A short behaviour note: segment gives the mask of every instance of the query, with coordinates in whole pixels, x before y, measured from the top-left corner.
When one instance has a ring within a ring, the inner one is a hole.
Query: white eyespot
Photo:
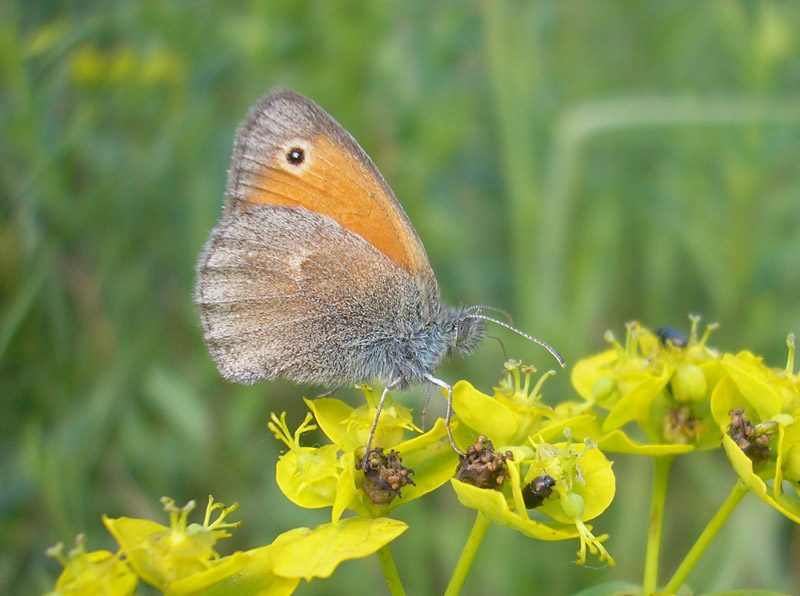
[[[278,160],[279,165],[285,170],[289,172],[296,173],[306,170],[310,165],[313,159],[312,149],[310,143],[303,139],[292,139],[282,145],[279,151]]]

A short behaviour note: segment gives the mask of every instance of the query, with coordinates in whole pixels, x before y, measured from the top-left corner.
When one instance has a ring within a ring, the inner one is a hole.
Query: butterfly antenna
[[[478,312],[486,310],[502,314],[509,324],[513,324],[513,318],[509,312],[501,308],[488,305],[471,305],[465,309],[467,312],[478,311]]]
[[[546,349],[557,361],[563,369],[567,364],[563,358],[552,346],[540,339],[530,335],[518,329],[511,325],[480,313],[471,313],[467,315],[470,318],[475,318],[491,322],[516,333],[532,342],[537,344]]]
[[[501,348],[501,350],[503,354],[503,360],[504,362],[509,360],[505,347],[502,341],[499,337],[492,335],[487,335],[486,338],[496,340]]]

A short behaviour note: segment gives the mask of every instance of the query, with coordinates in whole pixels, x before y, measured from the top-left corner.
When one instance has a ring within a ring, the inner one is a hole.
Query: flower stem
[[[478,550],[488,529],[491,524],[488,518],[480,512],[478,512],[473,526],[462,551],[455,569],[445,592],[445,596],[455,596],[460,593],[466,578],[473,563]]]
[[[643,594],[648,595],[656,591],[658,580],[660,549],[663,526],[663,518],[669,475],[674,456],[669,456],[654,457],[654,473],[651,500],[643,583]]]
[[[392,555],[388,545],[386,545],[377,552],[377,556],[380,563],[387,583],[390,589],[391,596],[405,596],[405,591],[400,578]]]
[[[695,543],[689,551],[663,590],[667,593],[675,593],[685,580],[711,541],[717,534],[743,497],[749,491],[741,481],[737,481],[729,496],[711,519]]]

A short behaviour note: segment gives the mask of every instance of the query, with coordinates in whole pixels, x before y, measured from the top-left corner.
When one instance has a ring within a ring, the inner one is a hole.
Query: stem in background
[[[711,519],[695,543],[689,551],[665,587],[663,592],[670,593],[676,593],[677,589],[681,586],[711,541],[717,534],[743,497],[749,491],[741,481],[737,481],[729,496]]]
[[[445,592],[445,596],[455,596],[460,593],[478,550],[490,525],[489,519],[482,512],[477,512],[476,518],[471,531],[464,546],[455,569]]]
[[[531,313],[535,312],[536,297],[541,285],[539,278],[531,273],[531,264],[535,255],[540,195],[535,163],[536,147],[534,139],[535,127],[534,116],[531,110],[531,91],[538,88],[540,74],[539,41],[536,36],[519,28],[521,23],[531,22],[529,14],[520,14],[523,9],[518,6],[490,0],[481,3],[484,46],[489,72],[490,88],[494,96],[502,174],[508,197],[508,224],[510,231],[510,247],[512,251],[512,280],[514,284],[514,303],[518,316],[518,322],[523,328],[531,324]],[[539,10],[533,2],[526,10],[533,12]]]
[[[400,578],[392,555],[388,544],[376,553],[392,596],[405,596],[405,591]]]
[[[654,457],[654,472],[651,499],[643,583],[643,595],[655,593],[658,582],[658,571],[660,555],[660,549],[663,526],[663,520],[669,475],[674,456],[666,456]]]

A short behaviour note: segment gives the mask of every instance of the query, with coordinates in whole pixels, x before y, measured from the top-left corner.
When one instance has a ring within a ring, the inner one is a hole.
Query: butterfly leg
[[[426,429],[426,419],[427,409],[430,403],[431,397],[431,391],[429,387],[425,394],[425,398],[422,406],[420,410],[420,427],[424,433]]]
[[[377,427],[380,415],[384,405],[387,396],[390,391],[400,385],[401,381],[400,379],[395,379],[386,385],[381,395],[377,408],[376,414],[371,427],[365,452],[360,464],[359,469],[365,469],[365,465],[370,452],[373,440]]]
[[[447,391],[447,405],[445,421],[448,439],[454,451],[462,457],[465,455],[457,446],[452,436],[450,423],[452,414],[453,391],[452,387],[440,379],[428,374],[424,378],[429,382]]]

